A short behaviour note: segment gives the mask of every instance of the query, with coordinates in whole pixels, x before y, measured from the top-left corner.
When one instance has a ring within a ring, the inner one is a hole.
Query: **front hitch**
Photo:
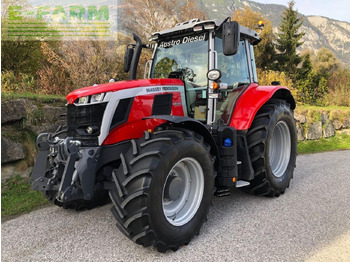
[[[100,150],[98,147],[86,148],[78,147],[82,144],[78,140],[74,140],[70,136],[62,140],[55,136],[53,140],[52,134],[45,133],[38,135],[37,142],[38,153],[33,170],[31,179],[33,189],[41,191],[46,195],[46,193],[55,194],[55,198],[60,202],[66,202],[79,199],[89,200],[93,198],[94,192],[96,172],[97,162]]]

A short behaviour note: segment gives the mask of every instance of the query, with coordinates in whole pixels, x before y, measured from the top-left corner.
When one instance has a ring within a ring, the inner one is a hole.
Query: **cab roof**
[[[176,24],[175,27],[157,32],[153,33],[151,37],[154,37],[158,35],[159,39],[166,38],[173,36],[180,35],[185,33],[187,34],[191,32],[196,33],[193,29],[194,27],[198,25],[215,24],[215,29],[216,29],[222,24],[223,20],[214,19],[212,20],[205,20],[201,21],[200,19],[193,19],[188,21]],[[240,34],[241,38],[251,40],[252,44],[256,44],[260,42],[261,38],[260,40],[259,34],[255,31],[251,29],[244,26],[240,25]],[[202,31],[206,31],[208,30],[204,30]]]

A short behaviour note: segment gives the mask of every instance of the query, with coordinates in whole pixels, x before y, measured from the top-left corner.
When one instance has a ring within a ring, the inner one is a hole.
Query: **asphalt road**
[[[162,255],[152,248],[144,248],[133,243],[121,234],[115,226],[114,219],[109,211],[111,204],[92,210],[77,212],[52,206],[35,211],[2,224],[2,261],[250,261],[350,261],[350,151],[335,152],[298,156],[297,167],[289,190],[278,198],[269,198],[252,196],[235,189],[229,197],[214,199],[214,205],[210,211],[207,223],[203,226],[199,236],[195,237],[188,246],[182,247],[176,252],[170,251]]]

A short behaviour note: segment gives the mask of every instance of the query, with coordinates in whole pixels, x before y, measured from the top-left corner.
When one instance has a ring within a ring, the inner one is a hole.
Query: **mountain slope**
[[[321,47],[325,47],[331,50],[336,56],[340,60],[350,67],[350,23],[339,21],[324,17],[318,16],[305,16],[299,13],[299,14],[303,19],[303,25],[300,29],[306,32],[306,34],[303,39],[304,43],[302,47],[303,49],[307,48],[316,53]],[[197,0],[200,6],[205,10],[210,18],[223,19],[233,14],[234,10],[241,9],[245,7],[249,7],[254,11],[261,12],[265,18],[270,19],[276,32],[281,21],[281,17],[286,7],[282,5],[274,4],[264,4],[246,0]]]

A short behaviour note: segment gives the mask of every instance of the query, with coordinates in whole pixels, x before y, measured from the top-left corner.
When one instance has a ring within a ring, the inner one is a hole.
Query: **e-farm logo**
[[[10,38],[24,37],[33,38],[43,38],[72,37],[73,39],[91,37],[106,37],[110,36],[109,10],[108,6],[87,6],[73,5],[71,6],[39,6],[30,10],[25,10],[20,6],[9,6],[8,11],[8,17],[7,36]]]

